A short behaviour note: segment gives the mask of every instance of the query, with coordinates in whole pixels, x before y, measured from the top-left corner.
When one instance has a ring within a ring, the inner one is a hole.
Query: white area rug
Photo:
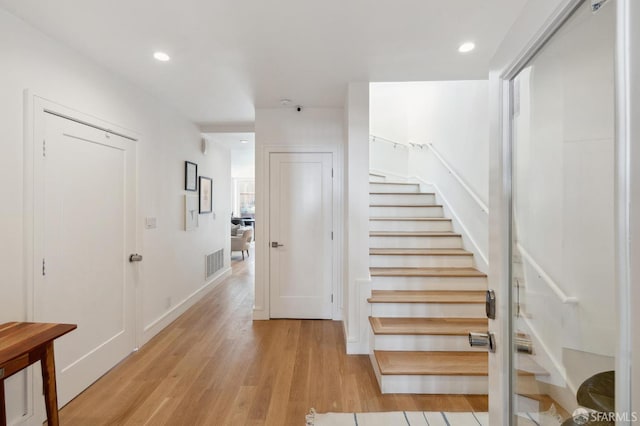
[[[331,413],[319,414],[312,410],[306,418],[306,426],[313,426],[428,426],[489,426],[488,417],[488,413],[460,412],[417,412],[409,411],[369,413]]]

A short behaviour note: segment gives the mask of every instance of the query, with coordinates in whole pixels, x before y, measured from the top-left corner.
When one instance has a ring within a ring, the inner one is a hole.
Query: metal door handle
[[[488,350],[491,352],[495,352],[496,349],[495,338],[494,334],[489,332],[483,333],[474,332],[470,332],[468,338],[469,336],[469,342],[470,346],[475,347],[483,347],[488,346]]]
[[[277,243],[279,242],[272,242],[271,245],[272,248],[283,247],[284,245],[282,244]]]
[[[129,260],[131,262],[139,262],[143,260],[143,256],[136,253],[130,255]]]

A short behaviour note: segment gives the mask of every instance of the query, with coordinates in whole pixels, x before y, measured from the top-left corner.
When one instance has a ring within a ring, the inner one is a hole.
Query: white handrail
[[[388,139],[382,137],[371,135],[370,136],[370,141],[373,142],[383,142],[391,144],[393,144],[395,148],[399,146],[402,148],[407,149],[410,147],[406,144]]]
[[[452,168],[435,148],[432,143],[428,143],[427,145],[429,149],[433,152],[436,157],[445,167],[449,172],[460,184],[469,194],[476,202],[481,208],[484,212],[488,214],[489,210],[488,206],[487,206],[464,181]]]
[[[533,258],[527,251],[520,243],[516,243],[516,246],[520,253],[522,257],[526,259],[536,271],[539,275],[545,282],[553,291],[563,304],[577,304],[579,300],[575,297],[571,296],[567,296],[564,292]]]

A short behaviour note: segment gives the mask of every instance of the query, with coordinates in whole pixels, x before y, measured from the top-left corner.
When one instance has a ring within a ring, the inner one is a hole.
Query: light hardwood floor
[[[447,411],[487,411],[487,397],[481,396],[380,394],[368,356],[346,356],[342,323],[333,321],[288,320],[252,321],[253,287],[253,251],[247,261],[233,261],[233,275],[137,352],[130,356],[61,410],[61,424],[70,425],[303,425],[305,414],[313,407],[319,412],[362,412],[404,410]]]

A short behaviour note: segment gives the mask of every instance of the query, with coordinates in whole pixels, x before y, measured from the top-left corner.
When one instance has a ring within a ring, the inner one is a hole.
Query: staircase
[[[420,184],[404,182],[390,182],[382,175],[370,174],[370,271],[372,282],[372,293],[368,301],[370,305],[370,356],[382,393],[473,394],[487,394],[488,356],[486,351],[470,348],[467,335],[469,331],[487,331],[488,323],[484,309],[485,293],[487,285],[485,274],[474,268],[473,253],[464,250],[461,235],[454,232],[451,219],[445,218],[443,207],[437,204],[434,193],[420,192]]]

